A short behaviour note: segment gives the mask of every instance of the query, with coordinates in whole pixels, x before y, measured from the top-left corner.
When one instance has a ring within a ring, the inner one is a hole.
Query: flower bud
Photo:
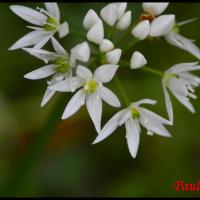
[[[121,57],[122,52],[121,49],[115,49],[111,51],[106,54],[106,58],[108,62],[108,63],[113,64],[118,64],[119,61]]]
[[[71,50],[71,54],[73,57],[74,58],[79,60],[80,61],[84,62],[88,62],[90,57],[90,50],[89,46],[87,42],[83,42],[83,43],[77,45],[73,48]]]
[[[173,14],[169,15],[162,15],[158,17],[152,21],[149,35],[152,37],[164,36],[165,35],[171,31],[173,27],[175,20],[175,15],[171,15]]]
[[[119,20],[116,26],[119,30],[125,30],[130,26],[131,22],[131,11],[127,11],[127,13],[126,11],[120,20]]]
[[[118,20],[120,20],[122,16],[123,16],[127,6],[127,3],[121,3],[117,2],[119,3],[112,3],[115,9],[116,15]]]
[[[136,51],[132,54],[132,55],[131,59],[130,64],[131,69],[137,69],[142,67],[147,64],[147,60],[145,58],[140,52]]]
[[[131,34],[132,32],[132,35],[141,40],[143,40],[148,36],[150,29],[150,24],[148,20],[145,20],[139,23],[133,28]]]
[[[102,43],[100,45],[100,51],[102,52],[106,52],[110,51],[114,48],[114,44],[109,40],[107,39],[103,39]]]
[[[114,5],[115,4],[110,3],[112,4],[109,4],[102,9],[100,13],[101,16],[106,23],[111,26],[115,26],[113,25],[115,24],[117,20],[117,16],[116,9]]]
[[[100,19],[94,10],[90,9],[85,16],[83,21],[83,25],[85,29],[90,29],[93,25],[99,21],[100,21]]]
[[[163,2],[161,3],[143,3],[142,6],[144,11],[155,16],[159,15],[164,12],[164,10],[168,7],[169,3],[167,2]]]
[[[102,21],[100,19],[100,21],[93,25],[89,31],[88,31],[87,35],[87,39],[92,42],[97,44],[101,44],[104,37],[104,29]]]

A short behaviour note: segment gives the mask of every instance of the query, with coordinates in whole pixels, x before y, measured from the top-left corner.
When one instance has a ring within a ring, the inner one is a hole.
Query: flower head
[[[86,106],[89,114],[96,128],[97,132],[100,132],[101,127],[102,105],[102,99],[110,105],[115,107],[119,107],[120,103],[118,99],[113,92],[109,89],[103,86],[103,84],[111,81],[115,74],[119,66],[117,65],[107,64],[99,67],[95,70],[93,74],[89,69],[85,67],[80,65],[77,67],[76,74],[77,75],[71,83],[74,87],[74,89],[79,89],[71,99],[67,105],[63,114],[62,119],[65,119],[71,116],[79,110],[82,105],[86,104]],[[55,91],[68,91],[68,84],[66,81],[62,81],[49,88]]]
[[[125,124],[126,132],[126,137],[128,145],[129,151],[133,158],[135,158],[137,154],[140,138],[141,129],[140,126],[141,124],[146,130],[147,128],[147,134],[150,135],[156,134],[167,137],[170,137],[170,133],[167,130],[163,125],[163,124],[170,125],[172,123],[153,112],[145,108],[141,107],[142,104],[152,104],[152,105],[156,104],[156,101],[149,99],[144,99],[137,102],[133,103],[127,108],[122,110],[117,113],[108,121],[99,134],[93,143],[94,144],[98,143],[106,138],[111,134],[120,126],[124,124]]]
[[[11,5],[10,8],[14,13],[23,19],[36,26],[27,26],[31,29],[33,29],[33,31],[27,34],[20,39],[12,45],[9,49],[9,50],[13,50],[21,48],[30,46],[34,46],[36,48],[42,48],[55,33],[58,32],[60,38],[62,38],[68,34],[69,30],[68,24],[69,23],[65,22],[61,24],[60,21],[60,12],[57,3],[45,3],[45,6],[46,10],[38,8],[40,10],[39,11],[32,9],[28,7],[16,5]]]
[[[195,111],[192,105],[189,100],[189,97],[195,99],[197,98],[195,94],[194,93],[194,89],[198,86],[200,85],[200,78],[192,74],[191,71],[200,70],[200,66],[197,66],[198,62],[193,62],[195,63],[183,63],[175,65],[165,72],[164,78],[162,80],[162,84],[165,98],[166,106],[170,121],[174,122],[173,121],[173,110],[172,105],[169,94],[167,89],[169,89],[171,93],[175,96],[178,101],[182,104],[190,111],[194,114]]]

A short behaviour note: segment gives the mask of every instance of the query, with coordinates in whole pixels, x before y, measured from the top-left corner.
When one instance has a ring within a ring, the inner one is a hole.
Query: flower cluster
[[[45,66],[28,73],[24,77],[28,79],[34,80],[52,77],[47,82],[47,87],[40,106],[44,106],[53,96],[57,92],[65,92],[74,93],[67,104],[62,116],[62,120],[68,118],[77,112],[82,106],[86,105],[90,117],[98,134],[93,144],[100,142],[110,135],[120,126],[125,125],[128,148],[132,157],[135,158],[139,147],[140,135],[142,131],[141,127],[144,127],[149,135],[157,134],[165,137],[170,137],[171,135],[164,125],[173,125],[173,109],[169,91],[190,111],[194,113],[195,111],[188,97],[195,99],[197,98],[193,90],[200,85],[200,78],[190,72],[200,69],[198,62],[193,62],[177,64],[163,72],[145,66],[148,62],[144,55],[138,51],[134,51],[128,61],[122,59],[127,50],[131,50],[135,42],[150,38],[164,37],[167,42],[172,45],[188,52],[200,60],[200,50],[192,40],[186,38],[180,34],[180,27],[195,20],[191,19],[177,23],[175,14],[163,14],[169,5],[169,3],[142,3],[142,12],[139,17],[132,23],[132,11],[127,9],[127,3],[123,2],[117,3],[111,3],[102,8],[99,15],[92,9],[88,10],[83,20],[83,26],[86,32],[85,40],[81,43],[77,44],[70,50],[65,50],[58,41],[55,36],[58,32],[58,38],[63,38],[70,32],[70,28],[67,22],[61,23],[60,16],[60,12],[57,3],[45,3],[45,9],[40,8],[32,9],[27,7],[16,5],[9,6],[16,15],[36,26],[27,26],[33,31],[24,36],[8,49],[10,50],[21,49],[33,56],[44,61]],[[163,89],[167,113],[169,120],[164,118],[142,106],[144,104],[148,104],[155,105],[157,101],[146,98],[134,102],[130,102],[123,88],[117,75],[118,69],[124,65],[132,70],[139,69],[161,76],[161,82]],[[125,105],[125,107],[120,109],[102,128],[101,122],[103,109],[102,100],[113,107],[119,108]],[[114,38],[119,32],[122,37],[117,39],[120,40],[130,34],[132,40],[130,44],[134,43],[125,50],[120,45]],[[115,79],[117,89],[122,92],[120,100],[106,85],[114,79]],[[45,44],[50,40],[54,51],[48,51],[44,49]],[[95,67],[94,72],[91,68],[91,63]]]

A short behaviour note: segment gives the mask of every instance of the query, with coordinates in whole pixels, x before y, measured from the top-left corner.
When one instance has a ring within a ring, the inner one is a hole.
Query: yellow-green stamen
[[[58,73],[65,73],[69,70],[70,66],[69,59],[68,59],[65,57],[60,57],[56,59],[55,64],[57,65],[56,69]]]
[[[96,81],[95,80],[91,80],[84,85],[84,89],[89,93],[94,93],[96,91],[97,85]]]
[[[58,21],[55,19],[51,17],[48,17],[47,21],[45,22],[47,23],[44,27],[45,30],[48,31],[55,31],[59,25]]]
[[[140,113],[136,108],[132,108],[131,110],[132,116],[132,118],[139,118],[140,117]]]

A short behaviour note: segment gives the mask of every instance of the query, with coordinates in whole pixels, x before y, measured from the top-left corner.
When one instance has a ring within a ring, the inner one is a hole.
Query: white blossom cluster
[[[151,111],[143,107],[144,104],[148,104],[155,105],[157,101],[146,98],[131,103],[127,103],[127,107],[121,108],[121,100],[106,85],[117,77],[116,73],[121,66],[122,57],[124,53],[122,48],[118,47],[113,39],[116,32],[126,33],[130,33],[132,39],[140,41],[149,38],[153,38],[164,37],[167,42],[172,45],[188,52],[199,60],[200,58],[200,50],[195,44],[193,40],[186,38],[180,34],[180,27],[195,20],[196,19],[192,19],[177,23],[175,14],[163,14],[170,3],[142,3],[142,14],[136,19],[132,20],[132,11],[127,9],[127,3],[123,2],[111,3],[102,8],[99,15],[92,9],[88,10],[83,20],[83,26],[86,31],[85,41],[74,46],[70,51],[66,51],[58,41],[56,34],[58,34],[58,38],[62,38],[66,36],[70,33],[70,27],[66,21],[62,23],[59,9],[57,3],[44,3],[45,9],[41,8],[32,9],[24,6],[13,5],[9,8],[17,15],[32,25],[26,27],[33,30],[24,36],[12,45],[9,50],[21,49],[33,56],[44,61],[45,66],[28,73],[24,77],[27,79],[36,80],[46,78],[50,78],[47,82],[47,87],[40,106],[44,106],[53,96],[57,92],[65,92],[74,93],[72,97],[67,104],[62,116],[62,120],[68,118],[76,113],[82,106],[86,105],[90,117],[98,134],[93,144],[97,143],[103,140],[111,134],[120,126],[125,125],[128,148],[132,157],[135,158],[137,154],[142,127],[147,130],[148,135],[157,134],[161,136],[167,137],[171,136],[164,125],[173,125],[173,109],[169,92],[173,94],[181,104],[194,114],[195,111],[189,98],[197,99],[194,89],[200,85],[200,78],[190,72],[200,69],[200,65],[196,62],[183,63],[175,65],[161,73],[161,81],[163,89],[168,119],[166,119]],[[130,70],[141,69],[146,67],[147,61],[144,55],[138,51],[134,51],[128,61]],[[103,109],[102,104],[103,101],[112,106],[121,109],[102,127],[101,122]],[[93,58],[99,61],[92,73],[90,65]],[[50,51],[43,49],[44,45],[50,41],[54,50]]]

